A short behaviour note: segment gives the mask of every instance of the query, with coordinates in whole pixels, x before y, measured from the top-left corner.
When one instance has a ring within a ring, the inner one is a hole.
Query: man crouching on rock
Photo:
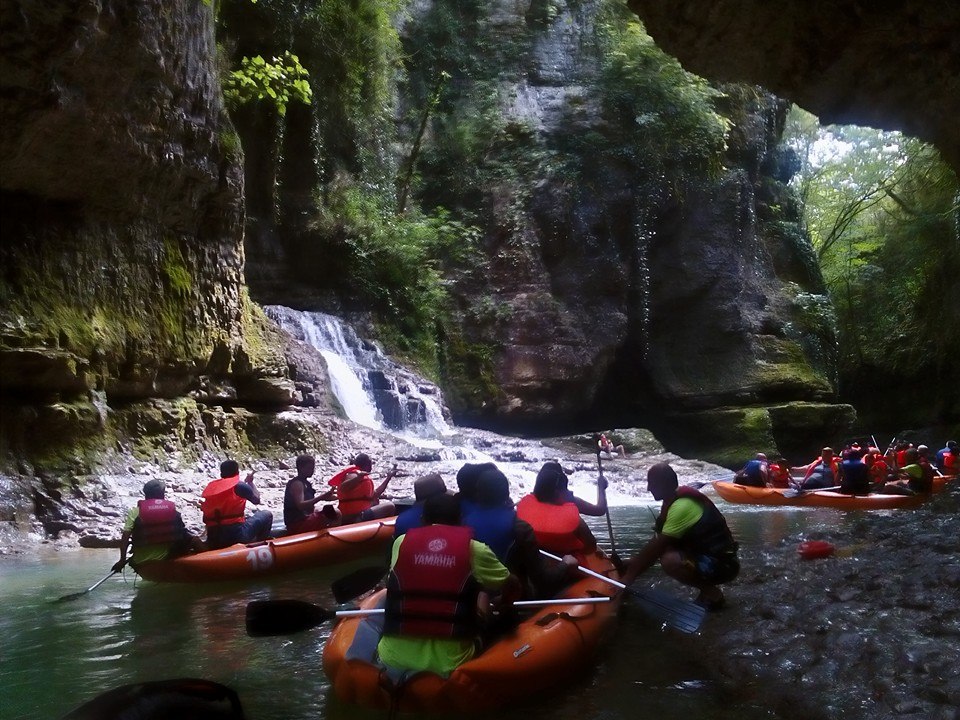
[[[723,516],[710,499],[698,491],[688,486],[679,487],[677,474],[668,463],[658,463],[650,468],[647,475],[648,489],[656,500],[662,501],[661,511],[656,522],[656,534],[629,562],[621,582],[628,586],[658,560],[666,573],[682,583],[701,590],[695,602],[711,610],[718,610],[725,604],[725,597],[719,585],[733,580],[739,572],[738,547]]]

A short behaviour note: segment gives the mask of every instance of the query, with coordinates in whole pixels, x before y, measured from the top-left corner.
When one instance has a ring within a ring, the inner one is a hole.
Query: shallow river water
[[[192,676],[221,682],[238,692],[247,717],[257,720],[292,720],[377,717],[334,701],[319,665],[330,624],[288,637],[250,638],[244,632],[244,609],[249,599],[291,597],[334,607],[328,584],[345,570],[305,573],[256,584],[194,586],[155,584],[117,575],[79,599],[56,603],[58,597],[90,586],[108,571],[117,551],[82,550],[0,559],[0,600],[5,608],[0,620],[4,648],[0,654],[0,720],[55,720],[105,690],[128,683]],[[576,684],[563,686],[546,697],[532,698],[528,706],[493,715],[504,720],[656,718],[666,720],[707,717],[717,720],[776,718],[770,711],[725,699],[709,682],[698,652],[697,637],[660,632],[637,608],[627,605],[593,672]],[[798,533],[822,531],[844,521],[841,513],[807,510],[732,510],[728,504],[723,510],[742,545],[771,544]],[[653,520],[647,505],[611,508],[618,552],[625,557],[649,537]],[[607,529],[603,517],[590,520],[601,545],[607,545]],[[687,598],[691,592],[666,580],[663,586]],[[721,621],[722,615],[708,617],[706,622]],[[728,593],[735,600],[736,584]]]

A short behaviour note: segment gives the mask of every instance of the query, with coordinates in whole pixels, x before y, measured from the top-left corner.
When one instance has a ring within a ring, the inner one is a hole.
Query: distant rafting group
[[[801,492],[827,490],[855,496],[874,494],[895,495],[923,495],[932,493],[936,476],[955,476],[960,470],[960,453],[956,441],[951,440],[933,456],[928,445],[893,441],[884,453],[874,445],[863,447],[857,442],[849,443],[838,455],[832,447],[824,447],[819,456],[807,464],[796,467],[791,466],[780,456],[769,460],[764,453],[759,453],[734,474],[734,483],[743,486],[779,488],[790,488]]]

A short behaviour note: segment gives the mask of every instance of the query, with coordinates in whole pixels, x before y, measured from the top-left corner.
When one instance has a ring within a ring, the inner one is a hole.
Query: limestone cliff
[[[247,297],[244,286],[242,154],[221,100],[213,32],[213,5],[191,0],[85,3],[11,1],[3,3],[0,23],[2,104],[0,154],[2,185],[0,305],[0,469],[6,474],[0,520],[21,519],[33,511],[55,531],[69,484],[78,492],[85,476],[114,457],[125,466],[142,461],[175,467],[207,450],[231,452],[260,437],[276,443],[270,423],[249,410],[289,406],[297,392],[284,352],[284,340]]]

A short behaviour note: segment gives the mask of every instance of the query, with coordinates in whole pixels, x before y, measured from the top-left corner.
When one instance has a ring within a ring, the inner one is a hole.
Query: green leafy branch
[[[224,85],[224,95],[227,101],[233,108],[254,101],[266,101],[274,104],[280,116],[285,115],[287,106],[292,100],[309,104],[312,97],[312,91],[309,83],[307,70],[302,66],[297,56],[287,51],[281,56],[275,56],[269,62],[259,55],[252,57],[242,57],[240,69],[231,72]]]

